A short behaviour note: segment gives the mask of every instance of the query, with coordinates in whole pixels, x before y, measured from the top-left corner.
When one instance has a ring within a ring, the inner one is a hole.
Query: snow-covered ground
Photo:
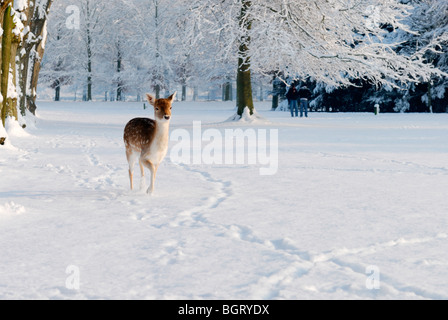
[[[337,114],[311,113],[309,118],[291,118],[287,112],[269,112],[269,103],[260,103],[255,107],[265,120],[237,123],[225,122],[234,112],[233,103],[205,102],[174,103],[171,132],[190,132],[192,139],[204,140],[193,134],[193,121],[201,121],[203,132],[225,135],[226,129],[254,130],[260,138],[263,129],[272,135],[278,132],[278,169],[274,175],[260,175],[261,164],[193,164],[175,162],[169,154],[159,169],[154,195],[148,196],[142,191],[130,191],[122,134],[125,123],[135,116],[154,116],[139,103],[60,103],[40,102],[35,125],[29,125],[25,132],[17,128],[10,129],[8,144],[0,147],[0,299],[448,299],[448,114]],[[137,186],[140,174],[136,165]],[[171,150],[178,142],[170,141]],[[211,142],[201,141],[204,148]]]

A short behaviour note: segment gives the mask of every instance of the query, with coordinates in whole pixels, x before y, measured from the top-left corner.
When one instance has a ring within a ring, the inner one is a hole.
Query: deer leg
[[[129,167],[129,171],[130,187],[132,191],[133,189],[133,172],[136,159],[136,155],[131,151],[130,150],[126,150],[127,161],[128,161]]]
[[[154,165],[154,170],[151,172],[152,174],[151,180],[152,178],[151,187],[151,194],[154,190],[154,187],[157,173],[159,165],[155,166]]]
[[[145,175],[144,166],[141,159],[139,159],[139,162],[141,174],[140,189],[140,190],[144,190],[142,189],[146,188],[146,184]]]
[[[154,190],[155,178],[156,168],[152,162],[148,160],[142,160],[142,164],[150,170],[151,175],[150,180],[151,180],[151,184],[147,191],[148,194],[152,194]]]
[[[129,173],[130,185],[130,189],[133,190],[133,173],[131,169],[129,169]]]
[[[144,177],[145,176],[144,167],[140,159],[139,163],[141,172],[141,176]]]
[[[156,173],[156,169],[152,163],[151,164],[151,170],[150,168],[151,175],[151,183],[150,187],[147,192],[148,194],[152,194],[154,192],[155,182]]]
[[[155,165],[154,176],[154,180],[155,180],[157,173],[159,165],[157,165],[156,167]]]

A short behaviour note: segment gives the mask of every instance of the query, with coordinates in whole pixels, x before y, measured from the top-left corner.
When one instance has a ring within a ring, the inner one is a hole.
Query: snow
[[[12,13],[14,14],[13,18],[14,28],[12,31],[12,32],[16,37],[20,37],[20,39],[23,39],[24,33],[23,35],[24,26],[22,22],[22,19],[18,16],[20,15],[15,13],[17,12]]]
[[[26,0],[15,0],[14,3],[14,8],[15,10],[24,11],[28,6],[28,1]]]
[[[13,201],[10,202],[0,206],[0,219],[5,218],[9,217],[7,216],[19,215],[25,212],[25,208],[24,207],[20,205],[16,205]]]
[[[7,133],[11,138],[18,137],[26,137],[30,136],[29,133],[24,130],[20,125],[18,121],[17,121],[12,117],[8,117],[5,122],[5,126]]]
[[[250,111],[251,110],[247,107],[245,107],[241,116],[236,112],[235,114],[226,120],[226,122],[235,122],[235,121],[240,123],[253,124],[255,123],[261,125],[261,124],[265,124],[267,123],[265,118],[264,118],[258,113],[256,109],[253,110],[253,114],[251,116]]]
[[[8,79],[7,97],[13,99],[17,99],[18,97],[18,96],[15,84],[14,83],[13,71],[10,68],[10,73]]]
[[[46,20],[44,24],[42,34],[42,38],[41,45],[44,50],[46,45],[48,33],[47,24],[48,26],[48,21]]]
[[[345,114],[311,113],[309,118],[291,118],[289,112],[270,112],[270,102],[256,104],[257,113],[266,120],[261,122],[225,122],[235,111],[233,103],[205,102],[174,103],[171,130],[193,130],[193,121],[201,121],[203,131],[252,128],[278,131],[278,169],[276,175],[260,176],[259,165],[173,163],[170,158],[170,151],[158,171],[154,195],[149,196],[143,191],[130,191],[122,134],[124,126],[130,118],[149,115],[140,103],[63,103],[39,102],[35,125],[26,128],[28,136],[9,131],[10,148],[0,147],[0,299],[448,299],[448,260],[447,201],[448,179],[448,114]],[[138,187],[139,173],[136,169],[135,179]],[[170,149],[177,143],[171,140]]]

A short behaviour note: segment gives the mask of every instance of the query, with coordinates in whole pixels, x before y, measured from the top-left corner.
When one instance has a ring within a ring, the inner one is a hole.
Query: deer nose
[[[165,115],[164,117],[166,120],[170,120],[170,116],[169,115]]]

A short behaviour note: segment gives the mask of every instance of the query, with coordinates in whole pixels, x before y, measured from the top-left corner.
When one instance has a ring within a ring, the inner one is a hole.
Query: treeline
[[[395,90],[377,89],[368,84],[364,84],[360,87],[353,87],[337,89],[329,93],[318,89],[312,107],[315,111],[336,112],[373,112],[373,107],[377,104],[379,105],[381,112],[417,112],[422,113],[426,112],[435,113],[443,113],[448,112],[448,95],[444,92],[441,98],[433,93],[434,84],[428,83],[423,83],[404,90]]]
[[[281,0],[240,1],[180,0],[72,0],[66,2],[55,2],[52,10],[48,44],[40,81],[54,90],[54,99],[59,100],[63,94],[85,100],[122,100],[125,96],[141,97],[149,89],[159,97],[182,86],[180,98],[187,101],[187,87],[196,99],[200,89],[214,87],[222,91],[223,101],[237,96],[238,115],[246,107],[253,109],[253,97],[276,76],[287,82],[296,81],[309,84],[314,90],[314,99],[311,108],[320,111],[368,111],[377,103],[383,111],[399,112],[414,111],[445,112],[448,63],[448,0],[359,0],[346,7],[344,1],[300,0],[286,3]],[[274,89],[274,101],[280,97]]]
[[[338,112],[372,112],[375,105],[379,104],[381,112],[426,112],[443,113],[448,112],[448,78],[446,74],[448,70],[448,1],[440,0],[421,1],[417,0],[402,0],[403,3],[414,6],[412,13],[407,19],[409,25],[415,32],[406,34],[398,32],[389,24],[385,24],[381,27],[389,35],[400,40],[394,51],[398,54],[412,55],[414,48],[423,47],[436,39],[440,40],[434,48],[424,53],[423,60],[446,73],[444,76],[433,77],[413,83],[396,81],[396,86],[383,85],[379,86],[365,79],[350,79],[352,86],[338,87],[327,86],[309,78],[301,84],[307,84],[314,92],[313,100],[310,106],[313,111]],[[285,89],[278,86],[274,93],[283,97]]]
[[[419,113],[444,113],[448,112],[448,96],[445,84],[431,82],[414,85],[402,89],[378,88],[368,83],[360,83],[356,86],[334,89],[328,92],[323,86],[310,81],[311,82],[303,83],[309,86],[313,92],[313,99],[310,105],[310,110],[318,112],[373,112],[375,104],[378,104],[381,112],[390,113],[416,112]],[[284,97],[284,90],[279,90],[281,97]]]

